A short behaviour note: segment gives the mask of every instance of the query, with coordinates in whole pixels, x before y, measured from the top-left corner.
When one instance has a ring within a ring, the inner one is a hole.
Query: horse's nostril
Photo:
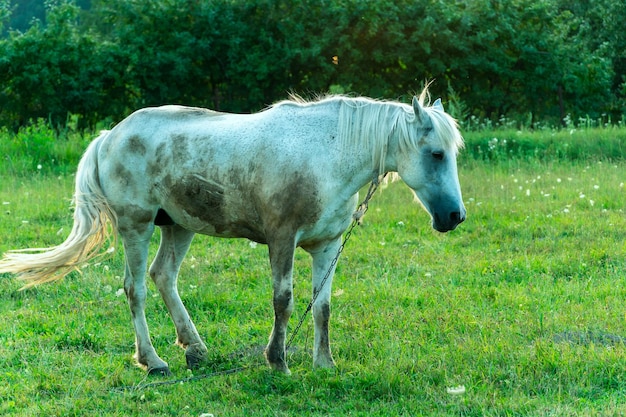
[[[463,215],[461,215],[461,213],[457,211],[453,212],[451,212],[450,217],[450,218],[454,223],[458,224],[464,221],[465,220],[465,216]]]

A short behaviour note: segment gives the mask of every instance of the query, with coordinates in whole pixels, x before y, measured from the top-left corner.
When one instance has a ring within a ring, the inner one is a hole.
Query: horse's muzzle
[[[453,230],[461,223],[465,221],[466,215],[466,210],[462,207],[460,211],[454,211],[450,212],[447,216],[436,213],[433,216],[433,222],[432,226],[436,231],[444,233]]]

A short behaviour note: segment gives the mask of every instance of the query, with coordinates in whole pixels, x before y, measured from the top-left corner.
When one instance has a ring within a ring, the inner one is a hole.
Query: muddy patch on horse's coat
[[[142,138],[138,135],[133,135],[128,138],[126,143],[126,147],[129,153],[133,153],[141,155],[146,155],[146,147]]]
[[[115,165],[113,174],[116,181],[125,186],[127,186],[130,184],[130,180],[133,176],[130,170],[122,163],[119,163]]]

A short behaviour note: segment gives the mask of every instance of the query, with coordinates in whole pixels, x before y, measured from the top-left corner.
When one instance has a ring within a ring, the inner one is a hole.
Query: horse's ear
[[[442,102],[440,98],[437,98],[433,105],[433,108],[442,112],[444,112],[444,108],[442,104]]]
[[[414,95],[412,102],[412,104],[416,118],[419,122],[420,122],[424,121],[427,117],[427,113],[426,115],[425,111],[420,103],[418,98]]]

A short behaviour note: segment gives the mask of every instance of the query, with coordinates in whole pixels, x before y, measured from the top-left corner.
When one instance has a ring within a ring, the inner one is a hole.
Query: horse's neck
[[[391,152],[387,152],[384,164],[383,169],[379,169],[379,164],[374,161],[372,155],[365,146],[356,146],[354,147],[342,150],[342,159],[339,170],[340,176],[344,179],[346,191],[350,194],[355,194],[373,180],[378,178],[382,174],[396,170],[395,165],[395,152],[392,156]]]
[[[398,150],[398,131],[394,132],[394,126],[399,118],[403,117],[402,113],[405,109],[390,103],[370,103],[356,105],[344,104],[343,111],[352,110],[352,114],[340,113],[339,122],[339,133],[343,148],[343,164],[350,181],[358,190],[373,179],[387,172],[396,170],[396,154]]]

